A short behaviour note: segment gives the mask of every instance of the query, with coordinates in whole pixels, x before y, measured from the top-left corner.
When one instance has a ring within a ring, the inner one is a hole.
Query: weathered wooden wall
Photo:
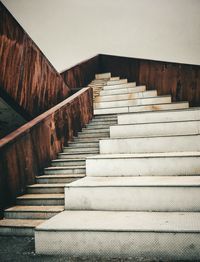
[[[148,60],[143,59],[120,57],[116,56],[104,55],[99,55],[101,72],[111,72],[113,76],[120,76],[123,78],[128,78],[129,81],[136,81],[138,85],[147,85],[147,89],[157,89],[159,95],[171,94],[173,101],[189,101],[190,106],[200,106],[200,65],[190,65],[178,63],[165,62]]]
[[[65,82],[70,89],[73,89],[87,86],[95,77],[95,74],[100,72],[99,63],[99,55],[96,56],[91,58],[78,64],[73,67],[62,72],[61,75],[63,78]]]
[[[38,115],[65,99],[69,93],[69,89],[58,72],[57,72],[44,55],[23,29],[17,22],[1,2],[0,3],[0,88],[4,90],[22,109],[22,111],[32,118]]]
[[[84,88],[78,92],[36,118],[18,129],[4,138],[0,140],[0,210],[14,202],[17,195],[23,194],[27,184],[32,184],[35,180],[35,176],[40,174],[43,172],[43,168],[49,166],[51,159],[55,158],[58,152],[62,151],[63,146],[68,144],[66,143],[74,138],[72,136],[76,136],[78,131],[81,131],[82,127],[92,119],[93,109],[92,88]]]

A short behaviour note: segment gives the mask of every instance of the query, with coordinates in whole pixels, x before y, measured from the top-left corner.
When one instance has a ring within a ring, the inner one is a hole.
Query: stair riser
[[[90,133],[86,134],[81,133],[83,134],[79,134],[79,138],[85,138],[83,137],[90,138],[100,138],[109,137],[109,132],[104,132],[106,133],[100,133],[88,134]]]
[[[199,246],[200,244],[200,238],[199,234],[193,233],[187,233],[187,242],[186,239],[186,235],[182,233],[164,232],[120,232],[90,231],[68,231],[62,232],[56,231],[36,231],[35,235],[36,243],[36,254],[55,254],[59,255],[64,254],[70,256],[86,256],[90,257],[93,255],[98,256],[106,260],[110,257],[125,257],[123,258],[132,257],[147,258],[145,259],[154,261],[157,258],[169,261],[182,260],[198,260],[200,256]],[[193,250],[191,250],[191,246],[194,246]],[[76,239],[76,241],[71,241],[72,239]]]
[[[90,153],[86,154],[88,153],[84,154],[83,154],[79,153],[81,154],[74,154],[70,155],[66,154],[67,155],[60,154],[58,155],[58,159],[71,159],[78,158],[76,159],[81,158],[86,158],[87,156],[91,156],[94,154],[88,154]]]
[[[131,125],[111,126],[110,129],[110,137],[113,138],[121,138],[136,137],[140,137],[144,136],[146,137],[153,136],[176,135],[199,134],[200,132],[200,121],[189,121],[187,122],[179,122],[163,123],[143,124]]]
[[[81,166],[85,165],[85,160],[82,161],[70,162],[63,161],[61,162],[56,161],[58,162],[52,162],[52,166],[56,167],[57,165],[57,167],[61,166],[65,167],[63,166]]]
[[[117,119],[117,115],[110,115],[112,114],[105,116],[103,115],[95,116],[95,118],[94,118],[89,122],[91,123],[99,121],[102,122],[100,121],[109,122],[116,121]]]
[[[178,110],[176,111],[170,111],[162,112],[164,111],[156,112],[151,112],[135,114],[121,115],[118,116],[118,124],[140,124],[145,123],[168,122],[179,121],[183,121],[200,120],[200,110]]]
[[[59,193],[57,194],[62,193],[64,193],[64,185],[63,188],[57,187],[59,188],[52,188],[48,187],[44,188],[45,187],[41,188],[28,188],[27,191],[28,194],[51,194],[56,193],[54,194]]]
[[[92,142],[88,143],[88,142],[83,143],[79,143],[76,141],[73,143],[69,143],[69,146],[72,147],[79,147],[77,148],[82,147],[83,148],[84,147],[88,148],[89,147],[98,147],[98,143],[96,142]]]
[[[95,99],[95,102],[105,102],[114,101],[125,100],[129,100],[133,99],[149,97],[153,97],[157,96],[157,91],[148,91],[146,92],[139,92],[127,94],[121,95],[104,96],[100,96]]]
[[[155,104],[143,106],[137,106],[129,107],[129,111],[127,112],[139,112],[156,111],[169,110],[180,109],[184,109],[189,107],[189,104],[186,102],[182,102],[184,103],[180,103],[164,104],[159,104],[157,105]]]
[[[100,129],[105,128],[109,130],[109,128],[111,125],[115,125],[118,123],[116,122],[113,123],[108,125],[103,124],[105,123],[92,125],[87,127],[87,130],[90,129],[88,130],[93,129],[98,130],[96,129],[100,130],[98,129],[102,130]]]
[[[47,175],[52,175],[50,174],[54,175],[59,174],[59,175],[74,174],[84,174],[85,172],[85,168],[72,168],[74,169],[59,170],[49,170],[47,171],[46,169],[44,173]]]
[[[117,80],[111,81],[113,80],[107,81],[107,86],[104,88],[109,88],[107,89],[112,88],[118,88],[118,86],[125,84],[127,84],[128,80],[127,82],[127,79],[119,79],[121,80]],[[131,84],[130,82],[129,85]]]
[[[50,206],[64,205],[64,199],[35,199],[19,200],[18,198],[17,203],[17,205],[35,206],[37,205]]]
[[[130,106],[134,106],[147,105],[152,104],[171,103],[171,97],[155,97],[153,98],[145,98],[129,100],[119,101],[107,102],[103,102],[95,103],[94,105],[95,109],[108,108],[119,107]]]
[[[176,109],[176,110],[180,109],[184,109],[189,107],[188,103],[173,103],[175,104],[171,104],[147,105],[143,106],[125,107],[114,108],[100,109],[95,109],[94,111],[94,115],[110,114],[113,113],[117,114],[133,112],[139,112],[156,111],[168,110],[172,110]]]
[[[0,235],[3,236],[34,236],[34,228],[25,228],[19,227],[21,228],[9,227],[0,227]]]
[[[117,153],[115,154],[126,153],[144,153],[155,152],[153,153],[160,152],[181,152],[185,151],[187,152],[196,151],[200,151],[200,137],[198,136],[174,136],[170,137],[162,137],[140,138],[118,139],[106,140],[102,140],[98,143],[100,143],[100,153],[102,154]]]
[[[105,187],[86,187],[82,188],[78,187],[72,187],[69,189],[65,186],[65,210],[103,210],[134,211],[175,211],[186,212],[191,211],[195,212],[200,210],[200,201],[198,201],[200,198],[200,187],[171,187],[169,186],[165,187],[135,186],[137,187],[125,186],[117,187],[111,186]]]
[[[101,90],[100,92],[100,96],[101,96],[114,95],[127,94],[140,92],[144,92],[146,91],[146,87],[144,86],[138,86],[136,87],[131,87],[127,88],[127,87],[115,89],[107,90]]]
[[[25,212],[21,211],[23,212],[4,212],[4,217],[8,219],[48,219],[58,214],[58,212]]]
[[[113,159],[86,159],[86,172],[87,176],[148,176],[180,176],[200,175],[200,157],[151,157],[147,158],[135,158]]]
[[[107,119],[108,120],[113,120],[117,119],[117,117],[114,113],[113,115],[105,116],[97,116],[91,120],[93,121],[98,119],[103,120]]]
[[[98,152],[97,147],[85,148],[79,148],[73,147],[75,148],[64,148],[63,151],[65,153],[75,153],[79,154],[83,153]],[[84,138],[84,136],[80,136],[83,138]],[[103,138],[107,137],[109,136],[105,136]],[[94,136],[90,137],[93,138],[93,137]],[[87,136],[86,137],[87,139]]]
[[[39,184],[43,184],[48,183],[46,184],[61,183],[69,183],[73,182],[77,180],[77,178],[43,178],[39,179],[36,179],[36,182]]]
[[[103,128],[96,130],[95,128],[91,129],[84,128],[79,134],[93,134],[98,133],[99,134],[107,132],[109,132],[109,128]]]
[[[105,125],[106,128],[110,126],[111,125],[117,124],[117,120],[113,120],[115,121],[108,121],[110,122],[104,121],[100,121],[96,122],[98,121],[90,123],[88,127],[86,128],[92,128],[98,126],[99,127],[100,125],[100,127]]]

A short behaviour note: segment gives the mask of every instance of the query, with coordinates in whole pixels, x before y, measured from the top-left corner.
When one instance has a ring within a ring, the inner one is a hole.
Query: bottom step
[[[57,254],[97,256],[119,257],[138,256],[150,259],[156,259],[154,258],[173,260],[177,259],[182,260],[186,259],[191,260],[199,259],[200,255],[200,213],[188,212],[133,212],[89,211],[65,211],[45,222],[37,227],[35,232],[36,254]]]
[[[44,222],[44,220],[39,220],[33,219],[35,220],[27,219],[3,219],[1,220],[0,221],[0,235],[7,236],[34,236],[34,231],[35,227]]]

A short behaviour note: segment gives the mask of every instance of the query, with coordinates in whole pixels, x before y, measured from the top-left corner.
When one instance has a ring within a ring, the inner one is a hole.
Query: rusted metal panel
[[[35,117],[58,103],[68,97],[69,93],[69,89],[60,75],[50,63],[41,51],[17,22],[1,2],[0,3],[0,59],[1,63],[0,68],[0,88],[4,90],[22,109],[31,118]]]
[[[72,89],[86,86],[95,78],[95,74],[100,72],[99,63],[99,55],[93,57],[74,66],[73,67],[62,72],[61,75],[63,78],[63,79],[69,88]]]
[[[63,146],[67,145],[68,141],[72,141],[74,136],[91,120],[93,113],[93,96],[91,88],[85,88],[75,94],[21,127],[7,136],[0,140],[0,206],[1,210],[6,206],[14,203],[17,196],[24,193],[27,184],[32,184],[35,180],[35,176],[42,174],[44,167],[47,167],[50,163],[52,159],[56,158],[58,152],[62,151]]]
[[[166,62],[149,60],[143,59],[122,57],[106,55],[100,55],[100,66],[101,72],[111,72],[114,77],[118,75],[122,78],[128,78],[129,81],[136,81],[138,85],[147,85],[147,90],[156,89],[160,95],[172,94],[172,101],[189,101],[190,106],[200,106],[200,65],[193,65],[177,63]]]

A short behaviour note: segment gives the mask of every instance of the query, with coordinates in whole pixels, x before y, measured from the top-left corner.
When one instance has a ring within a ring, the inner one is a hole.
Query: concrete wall
[[[42,50],[59,72],[60,71],[96,54],[101,53],[161,60],[195,64],[200,64],[200,18],[199,14],[200,8],[200,0],[116,0],[52,0],[3,0],[3,2]]]

